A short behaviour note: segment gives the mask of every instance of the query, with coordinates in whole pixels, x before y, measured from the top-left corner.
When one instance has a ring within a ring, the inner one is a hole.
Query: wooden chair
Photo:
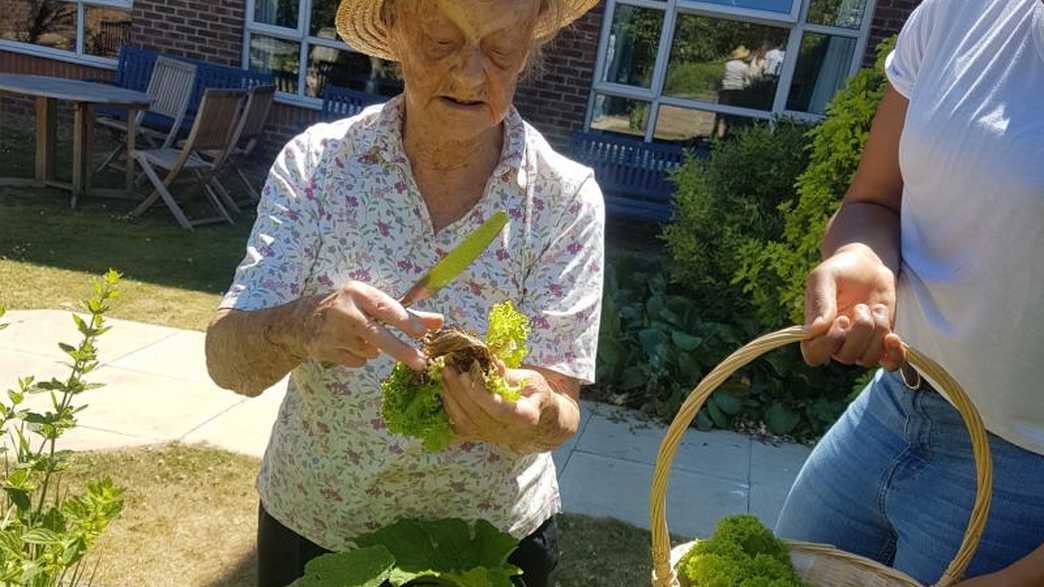
[[[234,223],[225,205],[235,208],[235,204],[214,176],[222,169],[235,146],[235,134],[240,126],[241,110],[247,91],[236,89],[209,89],[205,92],[188,139],[178,148],[161,148],[136,151],[132,154],[155,189],[131,214],[132,218],[140,216],[160,200],[164,202],[182,227],[192,230],[194,226],[219,222]],[[195,177],[195,187],[200,188],[219,215],[200,219],[189,219],[184,210],[169,190],[186,169]],[[161,179],[156,169],[167,171],[166,177]],[[212,158],[203,157],[204,152],[217,154]]]
[[[196,65],[164,57],[157,57],[146,93],[153,97],[154,101],[148,113],[158,114],[174,119],[171,128],[166,134],[148,128],[142,125],[146,112],[138,112],[137,127],[139,135],[150,147],[169,148],[178,137],[182,121],[186,115],[195,85],[197,70]],[[99,125],[126,135],[128,127],[127,121],[100,116],[97,121]],[[126,141],[121,140],[119,147],[109,154],[97,169],[99,173],[112,164],[124,153]]]
[[[260,142],[274,98],[276,87],[271,85],[250,88],[240,123],[233,140],[233,149],[226,162],[226,166],[234,171],[246,188],[249,199],[235,202],[238,206],[255,205],[259,202],[260,196],[241,167],[244,162],[250,158]],[[209,159],[214,159],[217,154],[207,153]]]

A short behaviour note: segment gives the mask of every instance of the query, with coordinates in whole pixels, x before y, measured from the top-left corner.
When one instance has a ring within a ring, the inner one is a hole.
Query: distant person
[[[979,411],[987,431],[993,466],[993,497],[982,538],[968,568],[969,586],[1034,587],[1044,586],[1044,550],[1031,554],[1044,543],[1044,266],[1044,4],[1041,0],[925,0],[911,15],[886,66],[889,85],[880,104],[856,175],[822,242],[823,262],[810,274],[805,295],[806,323],[813,337],[801,346],[808,364],[842,363],[884,367],[818,444],[801,471],[780,515],[777,530],[784,538],[830,544],[896,568],[924,584],[935,584],[955,555],[966,531],[976,493],[976,469],[968,433],[957,411],[930,380],[905,363],[903,341],[929,354],[960,382]]]
[[[785,53],[780,46],[767,43],[770,48],[765,53],[765,60],[764,73],[766,75],[778,78],[781,74],[782,69],[785,57]]]
[[[742,93],[751,85],[753,72],[751,66],[752,52],[746,47],[741,45],[732,51],[724,65],[724,74],[718,96],[718,103],[724,105],[738,105],[742,103]],[[722,138],[728,133],[728,126],[727,115],[719,115],[716,122],[716,134],[718,138]]]

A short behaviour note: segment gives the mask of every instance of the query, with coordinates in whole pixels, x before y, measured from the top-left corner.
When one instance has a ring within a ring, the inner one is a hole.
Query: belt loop
[[[922,385],[922,379],[918,371],[907,363],[904,363],[900,368],[898,372],[901,380],[906,387],[912,391],[916,391],[920,389]]]

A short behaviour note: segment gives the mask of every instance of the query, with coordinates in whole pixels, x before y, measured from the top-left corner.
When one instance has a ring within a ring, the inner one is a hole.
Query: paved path
[[[256,399],[246,399],[215,387],[206,373],[202,333],[111,319],[112,330],[99,340],[101,366],[89,380],[107,384],[88,398],[89,408],[80,414],[80,426],[63,439],[68,450],[93,450],[167,442],[204,443],[237,452],[261,457],[286,386],[281,383]],[[672,473],[668,507],[672,532],[682,535],[706,535],[720,516],[744,512],[754,513],[772,526],[791,483],[809,450],[796,444],[773,447],[734,433],[689,431],[682,443]],[[582,429],[574,439],[554,453],[565,509],[570,512],[613,517],[641,527],[648,528],[648,496],[651,474],[665,429],[635,420],[629,412],[603,404],[584,402]],[[75,342],[80,338],[66,311],[12,311],[3,319],[11,325],[0,333],[0,391],[10,388],[21,375],[51,378],[68,372],[59,362],[65,358],[56,342]]]

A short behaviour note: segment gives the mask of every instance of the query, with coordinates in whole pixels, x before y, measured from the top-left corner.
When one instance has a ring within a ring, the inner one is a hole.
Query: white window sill
[[[72,52],[8,40],[0,40],[0,51],[6,51],[35,57],[60,61],[102,69],[116,70],[118,63],[116,59],[93,56],[81,55]]]

